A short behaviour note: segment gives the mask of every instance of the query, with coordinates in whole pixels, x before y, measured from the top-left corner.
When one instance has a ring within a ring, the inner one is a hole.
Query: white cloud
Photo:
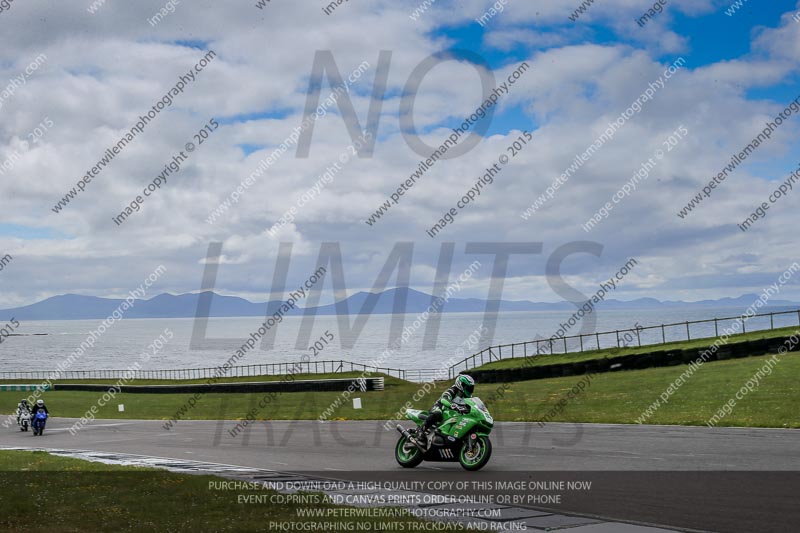
[[[16,257],[0,278],[11,286],[0,299],[4,308],[66,291],[103,295],[124,292],[161,262],[169,268],[159,289],[180,293],[198,289],[208,242],[224,241],[225,260],[219,270],[218,288],[250,297],[268,291],[280,239],[295,241],[291,277],[301,281],[309,272],[323,241],[342,241],[347,280],[354,290],[370,287],[395,241],[415,240],[414,284],[429,290],[441,242],[455,240],[457,263],[474,259],[463,254],[465,241],[544,241],[544,255],[511,259],[508,287],[515,299],[558,299],[541,277],[546,257],[561,243],[587,238],[580,225],[678,125],[686,125],[691,135],[642,187],[588,237],[606,245],[602,258],[577,257],[566,264],[579,287],[588,290],[633,255],[642,264],[615,296],[718,297],[758,289],[764,272],[782,271],[796,254],[791,228],[794,223],[790,197],[746,235],[734,227],[773,186],[765,179],[782,175],[770,162],[787,156],[799,124],[794,118],[753,159],[763,166],[740,169],[685,222],[675,214],[781,106],[747,97],[747,90],[783,83],[795,72],[799,25],[785,16],[780,28],[761,30],[754,38],[754,55],[712,65],[686,67],[565,186],[553,203],[527,223],[517,216],[666,66],[655,59],[666,51],[678,56],[689,44],[669,28],[671,14],[665,12],[637,45],[589,45],[585,27],[565,22],[572,3],[510,1],[507,10],[492,20],[485,42],[502,50],[532,49],[526,58],[533,67],[501,101],[501,110],[521,108],[535,138],[438,239],[429,239],[424,231],[449,209],[520,133],[492,134],[466,156],[438,163],[374,228],[363,222],[415,169],[420,157],[407,146],[399,132],[400,93],[417,63],[452,43],[435,29],[475,18],[489,3],[468,1],[458,11],[437,5],[417,23],[408,18],[408,7],[391,2],[349,3],[330,15],[277,2],[261,11],[249,4],[234,6],[204,1],[183,6],[153,29],[145,21],[160,5],[156,1],[106,5],[94,16],[72,3],[57,3],[41,18],[42,6],[20,3],[4,16],[0,80],[9,79],[41,52],[49,62],[0,111],[0,159],[6,156],[46,114],[55,125],[0,183],[4,224],[51,228],[72,238],[61,240],[0,237],[0,248]],[[213,226],[204,219],[301,120],[314,52],[330,48],[343,75],[366,60],[372,68],[350,93],[361,125],[365,125],[380,49],[393,51],[374,158],[352,160],[328,187],[273,239],[266,231],[352,142],[337,110],[316,123],[309,159],[297,159],[291,149]],[[194,83],[59,215],[50,208],[163,93],[204,54],[200,50],[174,44],[179,40],[200,40],[219,54]],[[417,128],[434,127],[445,119],[468,115],[480,102],[479,78],[473,68],[447,61],[425,78],[414,105]],[[119,228],[111,221],[210,118],[287,113],[286,118],[263,118],[223,125],[191,157],[190,163]],[[594,6],[585,21],[611,25],[618,32],[643,8],[641,2],[607,0]],[[711,2],[674,2],[674,10],[706,13]],[[471,296],[485,296],[489,258],[484,263]],[[448,133],[443,127],[422,136],[428,144],[437,145]],[[495,72],[499,82],[521,59],[517,54]],[[756,255],[758,264],[728,259],[745,252]],[[245,157],[240,144],[266,147]]]

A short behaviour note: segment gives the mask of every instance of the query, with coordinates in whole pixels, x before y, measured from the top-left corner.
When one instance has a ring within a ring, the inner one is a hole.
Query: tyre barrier
[[[684,365],[699,359],[703,353],[714,343],[707,346],[687,349],[673,349],[569,363],[534,366],[523,366],[507,369],[474,369],[467,371],[476,381],[487,383],[498,383],[533,380],[628,370],[634,370],[670,366]],[[778,353],[779,348],[786,345],[790,336],[765,339],[757,339],[719,346],[716,352],[706,358],[706,362],[720,360],[750,357]],[[790,347],[790,351],[800,351],[800,345]]]
[[[107,391],[113,388],[123,393],[153,393],[157,394],[188,393],[234,393],[279,392],[283,393],[317,391],[332,392],[357,391],[361,392],[372,391],[379,391],[384,389],[384,377],[379,377],[362,378],[280,381],[248,382],[204,384],[164,385],[122,385],[118,387],[111,384],[79,384],[69,383],[61,384],[57,383],[52,385],[51,389],[57,391]]]

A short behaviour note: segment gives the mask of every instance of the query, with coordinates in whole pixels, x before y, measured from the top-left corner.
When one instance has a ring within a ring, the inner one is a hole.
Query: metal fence
[[[735,322],[744,317],[736,316],[658,325],[639,328],[618,330],[514,343],[488,347],[454,364],[450,369],[449,378],[453,378],[461,371],[467,370],[502,359],[534,356],[542,354],[558,354],[575,353],[592,350],[663,344],[674,342],[717,337]],[[763,331],[800,325],[800,310],[791,310],[754,315],[746,320],[741,320],[741,330],[735,333],[745,333],[755,331]]]
[[[180,369],[142,370],[133,371],[125,370],[69,370],[58,373],[52,371],[0,372],[0,379],[28,379],[38,381],[51,380],[56,373],[56,380],[78,380],[93,379],[116,380],[120,379],[157,380],[185,380],[213,378],[219,375],[222,380],[232,377],[280,376],[302,374],[332,374],[350,372],[381,374],[411,381],[425,381],[433,377],[439,371],[432,369],[424,369],[410,370],[373,366],[342,360],[328,360],[288,363],[272,363],[230,367],[227,372],[222,373],[219,367]]]

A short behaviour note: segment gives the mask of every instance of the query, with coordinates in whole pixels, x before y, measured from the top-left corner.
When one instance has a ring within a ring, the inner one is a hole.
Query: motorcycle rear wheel
[[[401,436],[398,441],[395,448],[395,459],[403,468],[413,468],[419,465],[423,460],[423,454],[419,448],[408,440],[405,436]]]

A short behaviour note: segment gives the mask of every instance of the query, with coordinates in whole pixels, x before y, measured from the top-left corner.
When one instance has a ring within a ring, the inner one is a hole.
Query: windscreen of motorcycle
[[[473,397],[472,400],[476,409],[478,409],[484,416],[487,422],[493,425],[493,419],[489,412],[487,408],[480,398],[476,397]]]
[[[487,408],[480,398],[476,397],[473,397],[472,399],[476,408],[484,413],[488,415],[489,413]]]

